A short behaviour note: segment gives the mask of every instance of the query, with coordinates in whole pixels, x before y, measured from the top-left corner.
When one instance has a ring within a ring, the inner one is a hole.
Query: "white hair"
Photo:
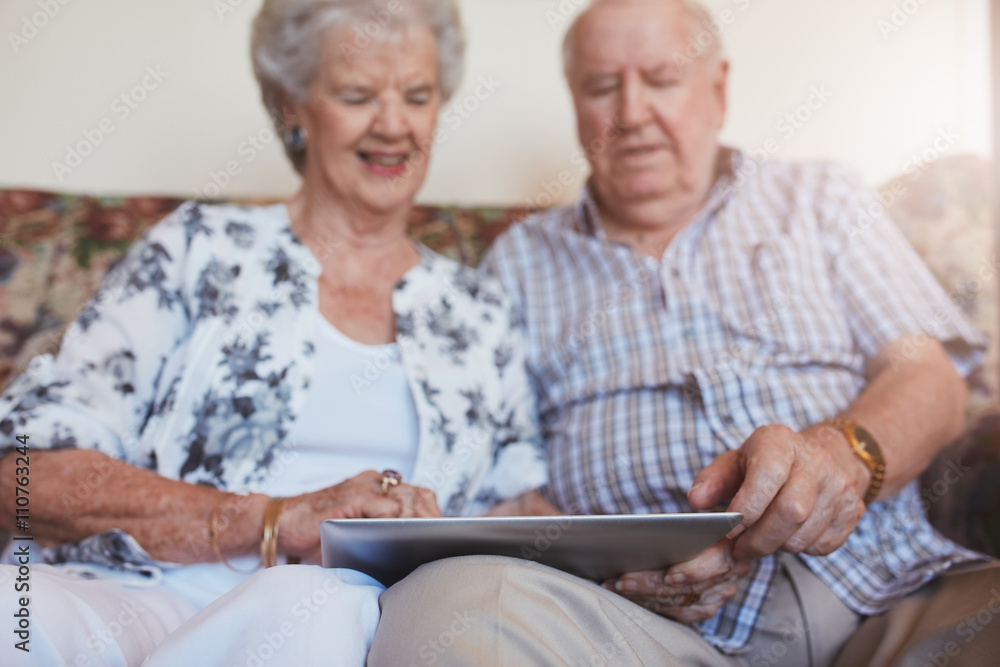
[[[564,72],[568,80],[571,72],[574,42],[576,30],[583,17],[597,5],[612,1],[627,2],[649,2],[653,0],[591,0],[590,5],[575,17],[564,38],[562,51]],[[660,0],[678,5],[683,9],[688,20],[690,36],[694,39],[699,27],[706,22],[711,22],[712,18],[708,10],[697,0]],[[701,55],[713,59],[722,55],[723,51],[720,35],[715,37]]]
[[[254,72],[261,90],[262,100],[280,137],[287,137],[283,106],[284,101],[303,102],[318,72],[323,54],[324,38],[329,32],[342,28],[352,28],[357,40],[344,43],[343,48],[363,48],[367,40],[384,39],[408,25],[426,26],[434,35],[438,53],[438,83],[442,99],[445,103],[459,86],[464,68],[465,39],[456,0],[265,0],[253,23],[251,50]],[[296,169],[301,173],[305,162],[304,150],[296,150],[285,141],[285,150]]]

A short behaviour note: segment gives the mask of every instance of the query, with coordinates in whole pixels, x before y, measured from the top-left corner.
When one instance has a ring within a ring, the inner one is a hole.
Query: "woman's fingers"
[[[737,583],[742,575],[742,567],[714,580],[677,586],[655,583],[657,579],[656,573],[635,573],[630,580],[640,587],[636,590],[618,590],[615,584],[624,582],[612,580],[604,583],[605,587],[615,591],[627,599],[655,613],[686,623],[693,623],[711,618],[727,602],[736,596],[738,589]],[[662,582],[662,572],[659,578]]]
[[[710,580],[727,573],[733,568],[734,564],[732,556],[733,541],[725,538],[710,547],[694,558],[686,562],[675,565],[668,569],[667,574],[671,583],[692,582]]]
[[[436,500],[436,494],[429,489],[405,484],[401,484],[388,490],[387,496],[399,503],[399,514],[400,518],[421,517],[440,517],[441,513]]]
[[[403,483],[383,488],[383,474],[372,470],[363,472],[338,484],[310,493],[300,495],[287,501],[281,522],[280,546],[286,548],[291,553],[318,553],[319,537],[319,524],[326,519],[351,518],[394,518],[439,517],[441,513],[435,494],[432,490]]]

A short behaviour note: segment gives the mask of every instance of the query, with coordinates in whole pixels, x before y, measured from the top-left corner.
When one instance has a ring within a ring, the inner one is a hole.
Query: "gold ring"
[[[402,479],[402,475],[395,470],[387,469],[382,472],[381,485],[383,494],[387,494],[390,486],[394,487],[398,485]]]
[[[679,606],[684,607],[688,607],[692,606],[697,603],[700,599],[700,594],[692,592],[686,595],[680,603]]]

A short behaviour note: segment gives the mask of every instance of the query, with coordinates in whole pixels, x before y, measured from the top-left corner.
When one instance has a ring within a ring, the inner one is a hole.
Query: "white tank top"
[[[419,434],[416,410],[397,343],[375,346],[362,344],[347,337],[317,312],[318,332],[312,383],[307,392],[303,410],[294,423],[264,491],[273,496],[292,496],[333,485],[367,470],[394,469],[411,480],[417,453]]]

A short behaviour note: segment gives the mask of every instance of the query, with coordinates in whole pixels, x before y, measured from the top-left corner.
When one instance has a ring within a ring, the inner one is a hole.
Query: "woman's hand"
[[[366,471],[339,484],[309,493],[286,499],[279,522],[279,552],[300,556],[304,562],[321,562],[319,523],[327,519],[346,518],[388,518],[441,517],[441,512],[438,506],[435,493],[429,489],[402,483],[388,488],[384,493],[382,489],[382,474],[374,471]]]
[[[625,574],[618,579],[604,582],[605,587],[618,593],[629,600],[654,612],[686,624],[690,624],[706,620],[714,616],[725,603],[735,597],[739,580],[748,575],[753,567],[750,561],[733,561],[733,540],[723,539],[690,561],[676,565],[665,571],[656,571]]]

